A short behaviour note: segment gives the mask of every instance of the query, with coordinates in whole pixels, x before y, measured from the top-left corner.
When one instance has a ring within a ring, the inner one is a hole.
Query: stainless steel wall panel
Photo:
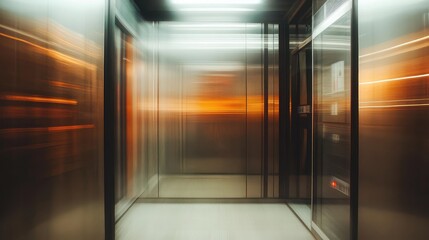
[[[358,1],[359,13],[359,76],[359,210],[358,233],[359,239],[428,239],[429,213],[427,205],[429,198],[429,176],[427,172],[429,165],[428,157],[429,135],[428,121],[429,117],[428,87],[429,25],[428,11],[429,1],[425,0],[415,1],[371,1],[364,0]]]
[[[118,140],[116,146],[116,179],[116,218],[120,217],[131,205],[134,200],[142,195],[148,197],[158,197],[158,175],[160,150],[158,146],[160,117],[159,106],[159,81],[158,34],[157,24],[143,21],[131,1],[127,0],[115,1],[115,16],[116,20],[115,41],[117,69],[116,74],[116,106],[120,106],[117,112],[116,125],[115,129]]]
[[[279,28],[278,24],[273,24],[273,37],[272,39],[273,49],[272,66],[273,64],[271,75],[272,73],[273,97],[272,101],[273,121],[272,123],[273,127],[273,139],[272,143],[273,153],[273,168],[272,172],[273,176],[273,197],[275,198],[279,197],[279,160],[280,162],[279,155]]]
[[[263,51],[263,43],[262,24],[246,24],[246,40],[247,46],[246,53],[247,91],[247,139],[246,143],[247,147],[247,197],[252,198],[259,198],[263,196],[262,187],[263,185],[262,170],[263,125],[263,120],[264,110],[263,105],[264,101],[263,96],[263,87],[262,83],[263,69],[263,61],[262,57]]]
[[[144,155],[146,159],[145,168],[146,178],[147,182],[145,183],[143,197],[158,197],[158,117],[158,75],[159,71],[158,56],[158,28],[156,23],[143,22],[141,23],[142,31],[142,42],[141,44],[144,60],[143,66],[141,70],[143,75],[143,79],[141,79],[143,86],[142,100],[141,104],[143,121],[142,123],[146,129],[145,140],[142,147],[145,151]]]
[[[279,113],[278,94],[279,87],[278,70],[279,53],[278,44],[278,24],[268,24],[268,35],[266,39],[267,40],[268,54],[267,64],[268,72],[268,113],[268,122],[266,123],[268,128],[268,174],[267,197],[278,197],[278,171],[279,173],[278,165],[279,161],[278,148],[278,111]]]
[[[162,22],[154,25],[158,32],[155,42],[158,46],[155,58],[158,64],[157,71],[156,105],[153,109],[157,112],[157,126],[154,126],[158,139],[158,158],[155,181],[160,185],[149,187],[150,191],[155,194],[142,196],[163,197],[262,197],[262,130],[263,126],[262,65],[261,55],[263,47],[262,24],[191,23]],[[276,196],[275,169],[276,148],[275,143],[278,139],[275,128],[276,120],[276,87],[271,86],[271,136],[270,140],[271,164],[271,197]],[[271,84],[278,84],[276,64],[278,55],[275,49],[276,33],[272,32],[271,43],[272,52],[271,67]],[[228,188],[222,192],[218,192],[223,186]],[[148,146],[148,152],[153,147]]]
[[[105,1],[81,2],[77,4],[73,1],[1,1],[0,6],[0,37],[2,56],[2,79],[8,79],[0,83],[0,150],[2,157],[0,172],[2,195],[0,202],[0,239],[98,239],[104,237],[103,154],[103,56]]]

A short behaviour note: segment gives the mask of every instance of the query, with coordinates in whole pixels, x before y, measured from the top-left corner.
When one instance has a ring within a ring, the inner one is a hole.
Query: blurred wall
[[[114,153],[115,171],[115,214],[117,219],[131,206],[135,199],[143,193],[148,196],[154,197],[156,193],[148,189],[157,189],[158,161],[158,48],[157,36],[158,32],[156,23],[144,21],[141,17],[133,2],[128,0],[115,0],[113,12],[115,19],[113,46],[114,45],[115,70],[114,82],[115,88],[114,93],[114,109],[115,113],[114,122],[115,126],[113,130],[115,141]]]
[[[103,65],[105,1],[101,0],[86,1],[26,0],[2,0],[0,4],[0,122],[0,239],[104,239],[103,150]]]
[[[429,64],[429,0],[393,1],[381,1],[359,0],[358,5],[359,33],[359,157],[359,214],[358,233],[359,239],[429,239],[429,176],[428,172],[429,166]]]
[[[263,197],[266,190],[266,197],[278,197],[278,29],[278,24],[266,24],[266,35],[263,24],[160,22],[158,26],[158,64],[158,132],[159,188],[154,190],[150,196],[169,197]],[[225,180],[224,187],[230,188],[232,183],[239,186],[233,193],[217,194],[217,183]],[[193,186],[202,185],[205,180],[213,183],[206,183],[202,195],[188,193]],[[184,179],[192,183],[173,188],[171,184],[175,184]],[[264,166],[264,146],[267,153],[266,164]],[[266,64],[266,76],[264,76],[264,64]],[[266,119],[263,117],[266,106]],[[264,48],[267,55],[264,60]],[[267,126],[264,130],[264,120]]]

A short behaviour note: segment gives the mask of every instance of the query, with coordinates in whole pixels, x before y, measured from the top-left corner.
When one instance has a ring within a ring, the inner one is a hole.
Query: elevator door
[[[158,140],[159,144],[158,155],[158,184],[154,191],[158,193],[157,197],[164,198],[249,198],[278,197],[278,103],[278,24],[196,23],[163,22],[159,24],[160,43],[158,79]]]

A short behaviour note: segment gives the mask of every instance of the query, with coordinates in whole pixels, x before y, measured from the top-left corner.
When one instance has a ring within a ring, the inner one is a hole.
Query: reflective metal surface
[[[146,98],[150,98],[143,107],[146,113],[157,110],[155,132],[158,139],[157,162],[153,174],[148,174],[147,189],[142,197],[176,197],[195,198],[208,197],[212,198],[223,197],[243,198],[250,197],[264,197],[264,187],[268,197],[278,197],[278,135],[277,131],[278,117],[278,25],[269,24],[269,34],[264,37],[262,24],[160,22],[154,25],[158,35],[155,41],[158,60],[156,86],[145,90]],[[263,79],[264,60],[269,73],[267,80],[268,107],[267,112],[269,131],[268,165],[264,166],[263,161],[264,102]],[[266,60],[261,57],[265,47],[269,56]],[[267,181],[263,177],[264,167],[267,168]],[[155,103],[149,95],[157,98]]]
[[[50,0],[16,1],[2,0],[0,4],[0,76],[0,152],[1,156],[0,167],[0,239],[104,239],[103,158],[103,53],[105,1],[58,1]]]
[[[115,188],[115,220],[119,219],[137,198],[144,193],[147,196],[154,197],[158,196],[157,188],[158,170],[158,95],[157,42],[157,27],[152,23],[143,21],[131,1],[125,0],[116,1],[115,10],[114,44],[115,48],[115,61],[116,65],[114,83],[114,130],[115,144],[114,148]]]
[[[267,144],[268,148],[268,178],[266,195],[265,197],[279,197],[279,36],[278,38],[279,30],[278,24],[268,24],[268,47],[268,58],[266,64],[268,64],[268,108],[266,113],[268,116],[267,122],[268,128],[268,140]],[[252,135],[247,137],[253,137]]]
[[[139,50],[142,59],[138,71],[141,75],[141,78],[137,80],[141,85],[141,96],[139,96],[139,108],[141,112],[141,117],[140,125],[142,129],[139,135],[141,144],[140,145],[140,156],[143,160],[143,167],[138,170],[143,179],[143,197],[158,197],[158,148],[159,144],[158,137],[158,105],[159,101],[158,94],[158,79],[159,73],[158,50],[159,46],[157,41],[158,37],[158,31],[157,24],[148,22],[141,22],[141,42],[139,46]]]
[[[350,74],[351,50],[350,46],[351,34],[350,28],[351,24],[351,1],[328,1],[314,17],[313,44],[313,59],[314,115],[314,186],[313,227],[320,230],[330,239],[350,239],[350,200],[349,196],[351,145],[350,86],[351,78]]]
[[[429,110],[428,91],[429,69],[429,4],[429,0],[397,1],[376,1],[360,0],[359,5],[360,67],[359,74],[359,146],[359,239],[427,239],[429,235],[429,209],[427,204],[429,200],[429,163],[428,158],[429,150]]]
[[[259,198],[263,196],[262,188],[263,184],[263,178],[262,174],[263,168],[262,160],[263,156],[263,148],[262,150],[263,138],[264,104],[262,78],[264,70],[264,59],[261,58],[264,39],[263,38],[262,26],[259,24],[247,24],[246,31],[246,42],[250,43],[254,43],[256,47],[247,47],[246,52],[247,63],[246,70],[247,85],[246,83],[247,94],[246,103],[247,101],[246,136],[247,136],[246,143],[247,147],[246,152],[247,161],[246,165],[247,177],[247,197],[252,198]]]
[[[200,189],[211,189],[215,192],[216,188],[223,186],[215,183],[222,180],[224,175],[235,175],[236,189],[230,192],[230,197],[245,197],[245,191],[246,180],[244,176],[245,172],[245,128],[246,112],[245,89],[245,45],[245,24],[232,25],[233,33],[225,23],[226,33],[222,27],[205,26],[201,24],[171,23],[159,23],[160,39],[159,112],[159,137],[160,143],[159,160],[160,166],[159,170],[160,178],[159,197],[217,197],[209,191],[204,194],[197,190],[199,184],[210,178]],[[186,184],[177,184],[184,178],[192,178],[197,177],[192,181],[186,181]],[[215,33],[207,30],[211,28],[217,30]]]

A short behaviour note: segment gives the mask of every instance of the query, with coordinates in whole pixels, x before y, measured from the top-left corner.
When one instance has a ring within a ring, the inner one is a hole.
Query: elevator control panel
[[[350,194],[350,187],[349,183],[346,182],[338,178],[333,176],[330,181],[330,187],[342,193],[347,196],[351,195]]]
[[[305,105],[303,106],[299,106],[298,109],[298,113],[301,114],[311,113],[311,105]]]

